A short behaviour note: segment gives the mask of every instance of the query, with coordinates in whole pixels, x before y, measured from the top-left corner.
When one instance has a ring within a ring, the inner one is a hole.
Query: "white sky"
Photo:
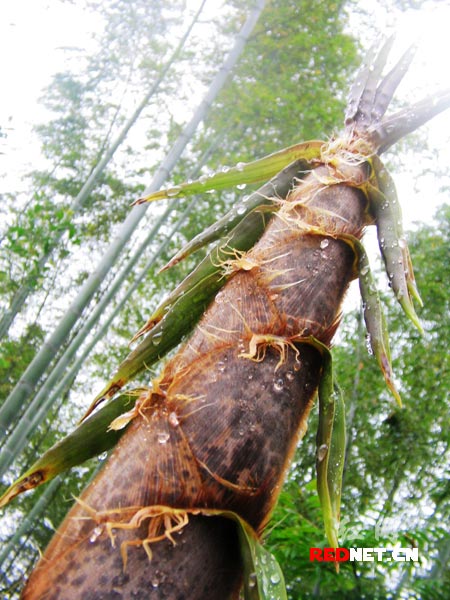
[[[408,73],[399,88],[396,97],[407,102],[415,102],[437,91],[450,88],[450,70],[449,66],[450,50],[450,0],[429,1],[419,10],[412,9],[405,12],[393,10],[387,11],[382,8],[379,3],[372,0],[358,0],[357,5],[368,10],[372,24],[376,24],[372,31],[370,39],[360,39],[365,47],[370,47],[377,39],[374,34],[378,31],[388,34],[396,33],[396,41],[392,55],[393,62],[401,55],[408,46],[415,42],[419,43],[418,51]],[[450,108],[421,129],[428,139],[428,145],[436,154],[432,161],[428,153],[421,154],[415,149],[402,158],[405,170],[393,173],[403,211],[405,226],[410,228],[413,222],[430,221],[438,205],[449,201],[450,187]],[[349,20],[349,32],[365,30],[364,17],[354,13]],[[414,179],[414,173],[433,168],[435,159],[439,171],[447,171],[447,175],[437,180],[433,173],[421,176],[419,180]],[[448,187],[447,193],[439,193],[440,188]],[[390,153],[398,153],[398,149],[394,146]],[[390,160],[388,152],[385,159]]]
[[[16,0],[2,3],[0,10],[0,79],[2,86],[0,97],[0,125],[7,130],[8,138],[0,141],[0,165],[1,189],[21,189],[20,175],[28,171],[39,155],[37,141],[31,134],[31,125],[45,120],[45,110],[37,103],[43,88],[50,82],[52,74],[64,68],[64,62],[67,58],[62,48],[70,46],[85,47],[90,43],[90,28],[102,26],[87,18],[76,4],[61,3],[56,0]],[[450,87],[450,71],[448,64],[450,53],[450,1],[430,2],[428,8],[401,13],[394,11],[387,12],[372,0],[361,0],[357,6],[367,5],[372,12],[372,25],[377,22],[379,31],[386,32],[397,31],[396,54],[400,54],[414,40],[421,39],[420,49],[407,77],[398,95],[413,102],[435,90]],[[414,182],[412,175],[417,166],[424,166],[424,156],[408,153],[406,173],[395,173],[406,224],[430,219],[437,205],[445,201],[445,197],[437,193],[443,183],[450,187],[450,179],[436,181],[432,174],[422,178],[420,182]],[[450,163],[450,109],[445,114],[438,117],[427,128],[430,146],[436,149],[441,168],[445,169]],[[365,29],[364,18],[356,13],[349,19],[349,31],[361,31]],[[217,0],[209,0],[208,9],[219,10],[224,2]],[[370,46],[375,39],[366,39],[363,45]],[[200,0],[190,0],[189,5],[195,7]]]
[[[29,137],[32,125],[44,121],[47,113],[38,102],[44,87],[49,84],[54,73],[64,69],[64,63],[67,57],[62,48],[70,46],[87,46],[90,42],[90,32],[87,28],[87,20],[76,5],[62,4],[56,0],[16,0],[12,2],[3,2],[0,11],[0,79],[2,83],[2,91],[0,95],[0,124],[7,132],[9,138],[0,141],[0,177],[7,173],[7,187],[17,187],[17,179],[24,172],[28,171],[30,165],[38,154],[39,145],[36,139]]]

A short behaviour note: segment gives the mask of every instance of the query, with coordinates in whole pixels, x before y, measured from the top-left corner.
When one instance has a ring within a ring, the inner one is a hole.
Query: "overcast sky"
[[[8,135],[7,140],[0,140],[0,175],[3,180],[0,191],[21,189],[20,176],[34,164],[38,155],[38,143],[30,134],[32,124],[45,120],[45,113],[38,101],[44,87],[50,82],[52,74],[63,68],[68,55],[62,50],[68,46],[89,47],[91,31],[102,24],[86,17],[76,3],[61,3],[57,0],[16,0],[12,2],[3,2],[0,11],[0,79],[2,83],[0,98],[0,124]],[[408,100],[416,100],[438,89],[450,86],[450,69],[447,62],[450,52],[450,2],[443,0],[437,3],[431,2],[424,8],[401,13],[380,9],[377,2],[362,0],[357,6],[368,5],[373,13],[373,20],[382,32],[397,30],[396,54],[402,53],[409,43],[420,38],[420,47],[413,65],[399,92],[400,96]],[[450,181],[437,180],[432,175],[424,177],[420,183],[414,182],[409,169],[424,166],[424,157],[415,154],[408,161],[408,171],[395,174],[406,222],[429,220],[437,205],[445,201],[445,196],[438,196],[438,189],[443,183],[450,186]],[[450,110],[445,114],[437,118],[428,129],[430,146],[436,149],[443,170],[450,164]],[[364,31],[364,17],[354,14],[349,20],[349,28],[353,33]],[[208,10],[220,10],[222,2],[218,0],[208,0]],[[370,36],[362,40],[367,47],[374,41]],[[199,0],[189,0],[191,7],[197,6]]]

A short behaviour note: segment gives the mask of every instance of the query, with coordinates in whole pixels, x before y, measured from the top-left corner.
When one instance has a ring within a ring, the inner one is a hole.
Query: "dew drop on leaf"
[[[256,574],[255,572],[251,572],[248,578],[248,584],[249,588],[255,588],[256,584]]]
[[[278,573],[275,573],[271,575],[270,580],[273,585],[275,585],[279,583],[280,581],[280,577]]]
[[[181,191],[181,187],[179,186],[177,186],[168,190],[167,195],[169,197],[173,197],[177,196],[180,192]]]
[[[363,276],[367,275],[369,272],[369,266],[365,265],[367,266],[365,266],[361,269],[360,274]]]
[[[319,462],[323,461],[325,458],[328,452],[328,448],[327,444],[323,444],[318,448],[317,453],[317,457]]]

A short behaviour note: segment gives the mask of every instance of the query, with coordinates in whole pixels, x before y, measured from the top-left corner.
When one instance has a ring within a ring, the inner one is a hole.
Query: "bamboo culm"
[[[381,199],[398,216],[393,185],[376,155],[410,129],[404,111],[388,118],[383,117],[394,91],[410,62],[413,52],[407,52],[394,70],[378,83],[391,42],[386,43],[375,58],[370,54],[351,92],[344,136],[326,143],[303,143],[302,151],[308,154],[309,175],[291,173],[289,190],[269,198],[271,220],[247,252],[224,242],[221,251],[208,254],[214,268],[222,273],[224,286],[215,289],[213,298],[203,315],[189,338],[148,388],[136,391],[135,408],[113,420],[111,429],[127,428],[104,467],[71,509],[31,576],[22,596],[26,600],[150,598],[238,599],[244,572],[236,524],[216,513],[229,510],[261,535],[274,507],[298,440],[303,436],[317,390],[323,401],[323,388],[333,389],[328,348],[339,323],[342,300],[352,279],[359,276],[365,307],[365,322],[373,340],[372,347],[388,385],[396,399],[401,402],[393,380],[383,314],[360,240],[366,226],[376,224],[381,239],[392,226],[392,244],[379,246],[388,266],[395,255],[403,267],[395,269],[389,279],[406,314],[416,323],[412,300],[419,300],[407,247],[391,220],[380,219],[376,209]],[[332,437],[326,425],[321,437],[331,440],[330,445],[317,451],[319,494],[332,538],[339,516],[340,482],[333,480],[342,465],[333,465],[332,474],[323,471],[323,455],[345,446],[345,439]],[[142,367],[134,350],[117,371],[128,376],[122,379],[116,374],[94,403],[94,407],[119,389]],[[410,108],[415,126],[450,104],[450,94],[444,91],[430,110],[418,103]],[[149,333],[140,348],[152,341],[162,343]]]
[[[170,531],[170,517],[146,517],[135,527],[127,525],[144,507],[167,506],[179,509],[217,508],[235,511],[261,532],[277,499],[293,449],[304,431],[321,372],[321,353],[302,341],[311,336],[328,345],[337,326],[342,298],[354,274],[354,254],[348,245],[335,237],[342,232],[359,238],[367,221],[367,199],[360,190],[343,185],[324,188],[314,172],[292,192],[256,246],[244,257],[230,257],[229,267],[236,272],[216,297],[186,345],[173,358],[153,386],[137,400],[138,412],[101,473],[72,509],[31,578],[24,594],[25,599],[91,598],[147,597],[148,590],[159,590],[155,597],[225,598],[236,597],[242,577],[236,533],[232,524],[216,517],[192,516],[178,534],[173,533],[175,547],[170,539],[151,543],[158,518],[161,531]],[[111,540],[104,521],[117,523],[115,544],[124,551],[111,551]],[[334,236],[311,235],[307,229],[324,225]],[[149,562],[145,547],[147,538],[153,557]],[[209,568],[205,568],[203,549],[207,548]],[[310,200],[304,210],[305,193]],[[319,174],[323,177],[327,170],[321,167]],[[100,578],[97,565],[103,564]],[[224,572],[227,585],[221,583]]]

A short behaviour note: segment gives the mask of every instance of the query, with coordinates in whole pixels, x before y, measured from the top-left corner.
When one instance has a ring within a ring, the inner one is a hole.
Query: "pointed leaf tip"
[[[372,182],[367,185],[371,208],[375,217],[379,246],[385,265],[387,274],[396,298],[407,316],[422,334],[423,330],[414,308],[412,300],[414,297],[421,306],[422,302],[416,286],[412,263],[407,243],[403,235],[401,209],[398,201],[394,181],[379,158],[375,156],[370,161],[373,169]]]
[[[380,365],[386,384],[390,390],[396,401],[400,409],[403,407],[401,398],[394,381],[394,376],[391,364],[389,359],[383,351],[380,355],[380,359],[379,361]]]
[[[318,158],[324,142],[316,140],[312,140],[285,148],[264,157],[248,163],[239,163],[233,167],[225,167],[221,170],[208,176],[202,176],[198,180],[186,182],[172,187],[157,191],[136,200],[134,204],[139,204],[164,199],[176,199],[195,194],[226,189],[237,185],[255,183],[259,181],[266,180],[275,175],[292,162],[301,159],[307,162]]]
[[[409,297],[410,296],[403,295],[397,298],[403,310],[406,315],[416,328],[422,336],[424,332],[423,328],[414,308],[414,306]]]
[[[114,446],[125,430],[109,432],[108,427],[112,421],[120,416],[135,399],[131,394],[123,394],[109,403],[48,450],[21,476],[9,487],[0,499],[0,507],[5,506],[18,495],[23,493],[51,480],[58,474],[82,463],[89,459],[106,451]]]

